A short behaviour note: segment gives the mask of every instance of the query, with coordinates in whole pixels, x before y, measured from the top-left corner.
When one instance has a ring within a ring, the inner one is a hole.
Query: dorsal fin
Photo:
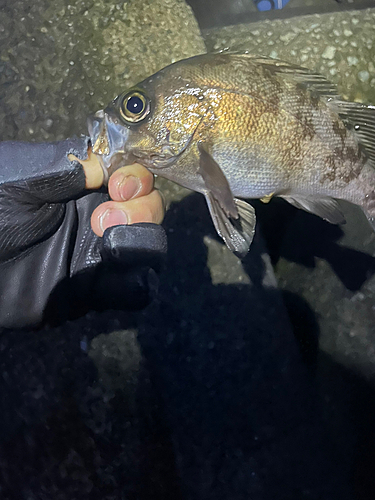
[[[272,73],[277,73],[286,77],[303,87],[320,96],[331,97],[339,97],[336,85],[329,81],[324,76],[306,68],[283,61],[262,56],[258,56],[244,52],[228,52],[236,55],[251,59],[256,64],[258,64],[267,69]]]

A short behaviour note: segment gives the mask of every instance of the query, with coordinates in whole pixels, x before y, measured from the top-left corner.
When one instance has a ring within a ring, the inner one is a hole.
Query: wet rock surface
[[[257,206],[260,222],[250,253],[242,263],[224,248],[214,233],[203,198],[160,179],[171,207],[164,222],[170,242],[167,265],[160,277],[159,299],[143,312],[95,312],[53,328],[29,332],[2,332],[0,343],[1,438],[0,457],[0,497],[6,499],[210,499],[365,499],[372,490],[374,444],[371,424],[375,406],[371,387],[357,372],[371,373],[371,336],[365,325],[361,351],[366,370],[353,371],[358,344],[348,321],[364,320],[371,330],[370,312],[374,242],[371,231],[351,216],[346,234],[292,207],[280,209],[278,202]],[[93,1],[50,3],[39,0],[32,3],[6,2],[0,20],[0,87],[0,139],[53,140],[84,132],[86,117],[121,90],[174,60],[205,51],[195,20],[184,2],[173,0],[132,1],[109,4]],[[268,252],[277,270],[285,303],[277,289]],[[352,344],[337,340],[338,324],[343,326],[340,338],[351,339]],[[332,50],[327,49],[324,60],[331,61]],[[348,276],[347,270],[355,260],[358,264]],[[246,29],[241,26],[237,35],[243,39]],[[347,302],[352,306],[344,321]],[[290,31],[275,34],[275,41]],[[364,233],[369,247],[362,248]],[[330,310],[328,323],[321,319]]]

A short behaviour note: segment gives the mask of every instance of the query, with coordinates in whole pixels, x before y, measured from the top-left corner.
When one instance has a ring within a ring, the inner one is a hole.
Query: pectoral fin
[[[248,251],[254,236],[256,219],[254,207],[242,200],[234,198],[234,202],[238,215],[236,220],[229,218],[224,210],[212,193],[208,192],[206,199],[210,212],[213,221],[217,232],[221,236],[228,248],[239,256],[244,257]]]
[[[337,201],[328,197],[305,197],[292,195],[290,196],[280,196],[291,204],[296,207],[312,213],[333,224],[344,224],[346,221]]]
[[[211,192],[212,196],[217,202],[226,215],[227,217],[238,218],[238,211],[228,181],[220,167],[206,149],[203,143],[199,143],[198,148],[200,155],[200,163],[199,172],[203,178],[207,189]]]
[[[198,148],[200,156],[200,165],[199,172],[203,179],[207,188],[206,199],[215,227],[218,233],[223,239],[228,248],[240,256],[245,256],[248,251],[254,235],[256,219],[254,208],[243,200],[235,199],[231,191],[228,181],[220,167],[207,150],[203,143],[199,143]]]

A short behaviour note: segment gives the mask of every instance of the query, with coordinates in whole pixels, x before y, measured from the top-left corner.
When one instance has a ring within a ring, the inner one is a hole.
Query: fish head
[[[185,151],[193,140],[194,133],[205,116],[207,109],[202,89],[193,85],[192,81],[182,75],[172,65],[119,95],[103,110],[98,111],[88,122],[88,127],[94,153],[98,155],[103,169],[108,177],[120,166],[137,162],[156,173],[161,169],[171,166]]]

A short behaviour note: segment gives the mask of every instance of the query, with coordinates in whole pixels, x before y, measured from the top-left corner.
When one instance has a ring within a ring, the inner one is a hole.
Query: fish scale
[[[254,208],[241,198],[269,199],[273,196],[281,196],[295,206],[318,215],[333,223],[342,223],[344,219],[336,199],[344,199],[361,206],[375,230],[375,107],[342,101],[333,85],[320,75],[289,63],[245,53],[224,52],[197,56],[173,64],[116,97],[105,110],[100,110],[89,123],[94,153],[98,154],[103,168],[109,175],[120,166],[137,161],[153,172],[204,195],[216,230],[230,249],[240,255],[246,255],[252,240],[256,220]],[[142,97],[143,108],[135,114],[126,106],[133,94]]]

